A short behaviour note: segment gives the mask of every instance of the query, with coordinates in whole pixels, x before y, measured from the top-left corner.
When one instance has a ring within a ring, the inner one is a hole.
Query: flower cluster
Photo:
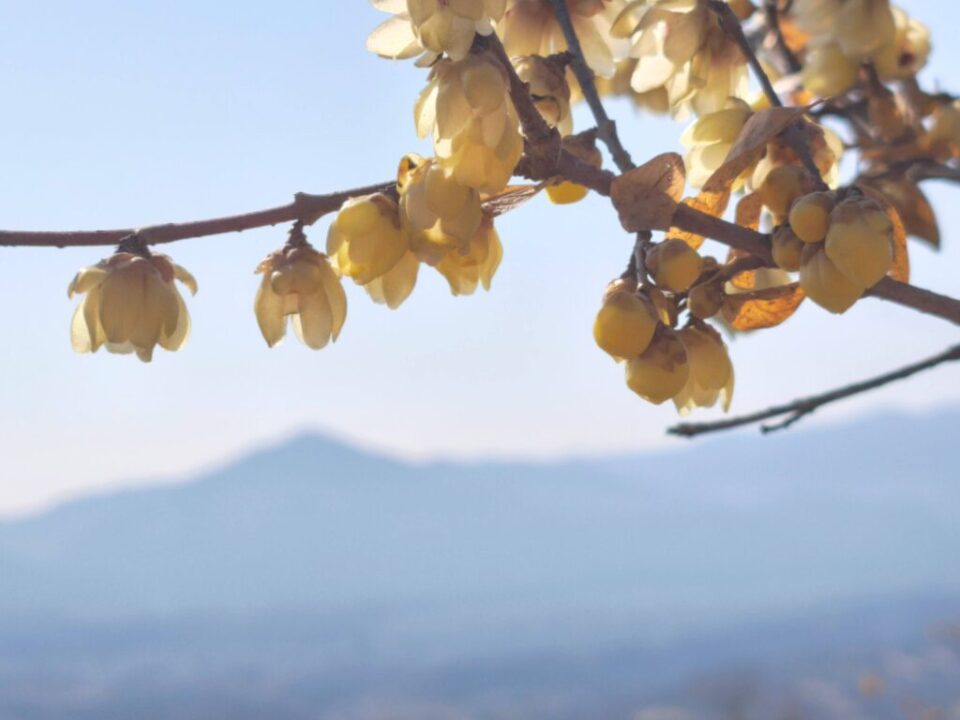
[[[589,191],[573,178],[609,195],[634,245],[627,270],[607,287],[592,328],[596,344],[623,367],[628,388],[653,404],[672,400],[679,412],[731,404],[735,372],[721,330],[732,333],[770,328],[784,323],[806,299],[833,313],[843,313],[885,278],[908,279],[907,236],[940,243],[937,219],[918,184],[927,173],[955,178],[960,169],[960,102],[945,93],[926,93],[916,78],[931,52],[928,28],[886,0],[805,0],[765,4],[763,13],[746,0],[378,0],[371,3],[391,16],[368,36],[368,49],[388,59],[411,59],[426,70],[426,84],[414,103],[414,129],[432,142],[432,156],[404,155],[393,183],[343,201],[330,223],[323,252],[308,243],[304,228],[320,219],[306,213],[293,225],[288,242],[261,262],[254,308],[259,329],[270,348],[284,339],[289,321],[302,344],[317,350],[337,340],[346,321],[348,279],[376,302],[395,310],[411,296],[422,271],[442,276],[454,297],[489,289],[504,255],[494,218],[514,206],[511,194],[544,192],[556,204],[579,202]],[[113,256],[77,273],[68,295],[83,294],[72,323],[72,345],[80,352],[134,353],[148,362],[156,346],[176,351],[189,335],[189,315],[175,280],[196,292],[195,279],[165,256],[152,254],[142,242],[125,242]],[[583,60],[595,74],[598,93],[629,96],[636,107],[681,118],[695,116],[680,138],[686,157],[667,151],[637,168],[626,162],[590,92],[572,80],[571,57],[581,80]],[[711,223],[737,235],[724,261],[700,253]],[[598,127],[574,134],[572,105],[589,96]],[[607,141],[623,174],[595,173],[597,184],[586,179],[604,164],[597,138]],[[857,153],[857,177],[840,182],[845,149]],[[748,64],[761,76],[763,96],[748,96]],[[518,169],[539,184],[517,187],[510,184]],[[579,41],[582,57],[567,52],[571,26]],[[699,193],[684,198],[688,185]]]

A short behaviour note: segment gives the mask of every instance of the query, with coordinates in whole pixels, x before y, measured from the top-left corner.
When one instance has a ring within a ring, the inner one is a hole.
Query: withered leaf
[[[494,194],[483,196],[481,200],[484,211],[495,218],[519,207],[531,199],[545,187],[544,183],[539,184],[525,184],[508,186]]]
[[[704,185],[703,192],[721,195],[726,192],[728,199],[731,186],[743,172],[762,157],[770,141],[806,112],[806,107],[774,107],[761,110],[755,113],[748,119],[722,165],[714,172]]]
[[[665,153],[655,157],[646,163],[614,179],[611,186],[611,198],[618,212],[622,226],[629,232],[669,229],[675,208],[682,196],[685,183],[685,169],[682,157],[675,153]]]
[[[798,283],[791,284],[727,296],[722,309],[724,319],[735,330],[746,331],[770,328],[782,324],[794,314],[804,299],[804,294]]]
[[[915,182],[905,178],[887,178],[864,179],[862,184],[880,191],[897,210],[906,228],[908,235],[925,241],[939,249],[941,236],[936,215],[928,199]]]

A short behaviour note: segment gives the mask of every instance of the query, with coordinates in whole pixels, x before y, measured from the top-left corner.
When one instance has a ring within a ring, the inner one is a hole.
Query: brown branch
[[[624,173],[636,168],[628,152],[623,146],[618,135],[615,122],[610,119],[600,98],[594,80],[594,73],[587,63],[567,6],[567,0],[551,0],[556,18],[562,30],[572,57],[572,69],[587,103],[597,123],[598,136],[608,148],[615,163],[620,171]]]
[[[777,47],[785,62],[788,70],[792,73],[797,73],[802,70],[802,66],[794,53],[789,47],[784,36],[779,20],[778,0],[765,0],[764,5],[764,10],[765,18],[768,28],[773,31],[775,38]]]
[[[250,213],[185,223],[172,223],[139,228],[109,230],[64,232],[0,231],[0,246],[67,247],[115,245],[128,236],[136,234],[148,245],[166,243],[187,239],[242,231],[289,222],[301,221],[309,225],[324,215],[337,210],[348,198],[379,192],[392,192],[395,188],[395,183],[381,183],[374,185],[324,195],[296,194],[293,202],[287,205]]]
[[[768,433],[787,428],[824,406],[907,378],[945,363],[960,360],[960,345],[956,345],[935,356],[886,374],[821,394],[797,400],[748,415],[714,422],[702,423],[686,423],[677,425],[668,429],[669,434],[689,438],[705,434],[737,428],[783,417],[779,422],[761,427],[762,433]]]

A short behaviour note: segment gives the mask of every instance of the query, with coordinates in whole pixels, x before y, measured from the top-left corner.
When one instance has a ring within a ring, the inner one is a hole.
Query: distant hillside
[[[477,616],[492,625],[534,635],[557,632],[573,644],[580,635],[618,635],[624,625],[666,633],[751,617],[772,617],[839,600],[895,593],[960,590],[960,476],[954,446],[960,410],[927,417],[887,416],[833,428],[795,431],[761,439],[754,434],[721,438],[668,453],[544,463],[402,463],[311,435],[254,454],[183,485],[125,492],[70,504],[38,517],[0,525],[0,609],[6,618],[36,615],[97,620],[226,611],[378,609],[429,606],[439,616]]]

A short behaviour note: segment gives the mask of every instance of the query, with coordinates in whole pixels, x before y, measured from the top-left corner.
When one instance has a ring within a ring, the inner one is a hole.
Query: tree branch
[[[301,221],[309,225],[324,215],[337,210],[348,198],[380,192],[390,192],[395,190],[395,182],[378,184],[324,195],[296,194],[293,202],[287,205],[244,214],[185,223],[171,223],[146,227],[110,230],[53,232],[19,231],[0,231],[0,246],[68,247],[114,245],[132,234],[138,234],[147,245],[166,243],[187,239],[242,231],[289,222]]]
[[[956,345],[935,356],[886,374],[825,393],[798,400],[744,416],[709,423],[686,423],[677,425],[668,429],[668,433],[677,436],[691,438],[701,435],[750,425],[773,419],[782,418],[779,422],[761,427],[762,433],[770,433],[787,428],[824,406],[907,378],[945,363],[960,360],[960,345]]]
[[[636,168],[631,157],[620,141],[614,121],[610,119],[600,98],[594,80],[594,73],[587,63],[567,6],[566,0],[551,0],[555,15],[565,37],[569,50],[573,57],[572,69],[587,103],[597,123],[598,136],[608,148],[615,163],[620,171],[624,173]]]

